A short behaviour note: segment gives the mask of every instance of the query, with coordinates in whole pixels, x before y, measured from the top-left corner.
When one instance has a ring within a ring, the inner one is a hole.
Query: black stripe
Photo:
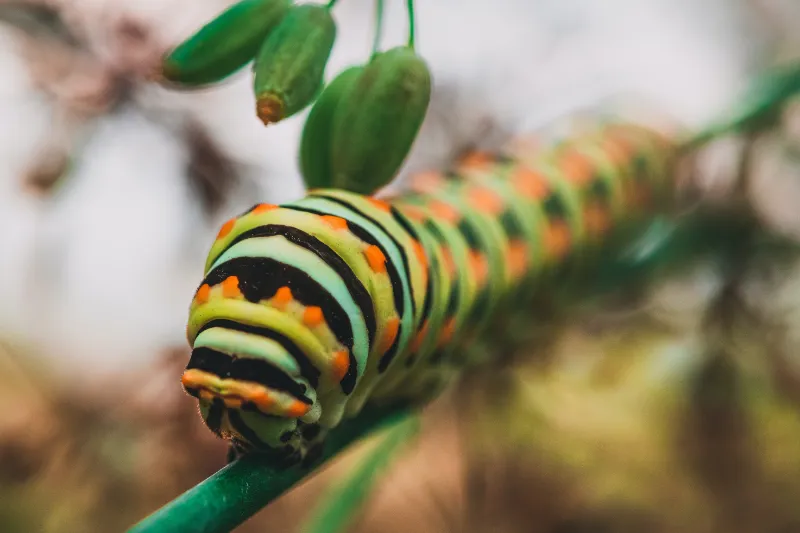
[[[311,197],[321,198],[339,205],[346,208],[368,220],[375,225],[390,239],[397,249],[400,255],[409,285],[409,292],[411,284],[411,273],[408,258],[403,247],[391,233],[387,231],[383,225],[373,218],[348,202],[335,197],[319,193],[308,195]],[[416,316],[416,312],[414,299],[411,297],[412,316]]]
[[[435,254],[433,250],[424,250],[429,258],[429,265],[427,279],[426,290],[421,315],[418,322],[420,330],[429,318],[432,310],[432,304],[434,289],[434,277],[433,273],[438,271],[439,266]],[[390,209],[392,215],[396,222],[417,242],[424,247],[425,243],[421,240],[419,235],[404,215],[393,206]]]
[[[374,245],[379,248],[386,258],[386,266],[392,289],[394,305],[399,315],[402,316],[405,310],[403,297],[404,291],[404,286],[394,263],[384,247],[366,230],[355,223],[348,221],[348,228],[355,237],[370,245]],[[328,213],[309,208],[293,206],[285,206],[283,208],[320,215],[327,215]]]
[[[214,374],[221,378],[255,382],[274,390],[286,392],[307,404],[312,404],[311,400],[305,396],[307,390],[306,386],[295,381],[283,371],[265,360],[260,359],[232,357],[222,352],[206,347],[198,347],[193,350],[186,370],[197,369]]]
[[[198,333],[214,327],[219,327],[251,334],[259,335],[272,340],[280,344],[288,353],[294,357],[300,368],[301,374],[315,390],[318,387],[320,372],[311,362],[306,355],[292,340],[280,333],[272,329],[244,324],[231,320],[217,319],[209,322],[202,326]]]
[[[255,303],[273,296],[279,288],[286,286],[290,288],[295,299],[307,306],[319,306],[329,327],[339,341],[352,350],[354,340],[352,325],[348,316],[336,298],[324,287],[301,269],[268,257],[237,257],[223,263],[210,272],[202,282],[211,286],[218,284],[230,276],[237,276],[240,290],[248,301]]]
[[[222,400],[216,397],[209,408],[207,419],[205,419],[206,424],[212,432],[219,436],[221,432],[221,424],[224,407]]]
[[[402,325],[399,325],[397,334],[392,344],[389,348],[381,358],[378,365],[378,372],[383,373],[389,366],[392,361],[396,356],[398,352],[399,345],[399,341],[401,337],[402,333]]]
[[[358,364],[352,350],[348,351],[349,361],[348,369],[345,375],[341,380],[340,385],[343,393],[347,395],[351,394],[355,386],[358,375]]]
[[[270,224],[254,228],[237,236],[217,257],[237,243],[247,239],[261,237],[282,236],[294,244],[315,254],[336,272],[343,281],[354,301],[361,311],[367,327],[370,347],[373,343],[376,329],[376,320],[371,296],[363,284],[343,259],[332,249],[320,240],[297,228],[283,225],[274,225]]]
[[[272,448],[260,438],[245,422],[238,411],[230,409],[227,413],[230,424],[235,431],[254,446],[260,449]]]

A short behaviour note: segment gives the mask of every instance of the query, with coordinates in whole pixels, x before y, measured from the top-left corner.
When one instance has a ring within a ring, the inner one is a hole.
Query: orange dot
[[[439,341],[439,345],[441,346],[449,342],[452,338],[455,332],[455,324],[456,326],[455,318],[450,318],[444,325],[441,332]]]
[[[274,403],[273,399],[269,392],[263,389],[260,389],[255,391],[251,391],[248,395],[246,399],[251,402],[255,404],[260,410],[265,411],[269,409]]]
[[[324,318],[323,313],[321,308],[317,306],[310,306],[305,309],[303,316],[303,321],[306,325],[310,327],[314,327],[318,326],[324,322]]]
[[[502,198],[494,192],[488,189],[480,187],[475,187],[467,191],[468,200],[473,207],[482,212],[487,213],[492,215],[496,215],[502,212],[504,208]]]
[[[527,263],[527,247],[523,241],[519,240],[516,240],[509,243],[506,255],[511,274],[514,279],[520,278],[524,275]]]
[[[372,270],[376,272],[381,273],[386,271],[386,264],[385,266],[386,259],[383,253],[377,245],[370,245],[365,249],[364,254]]]
[[[530,168],[523,166],[519,166],[514,172],[511,177],[512,185],[518,193],[527,198],[535,200],[540,200],[547,196],[549,189],[546,179],[540,174]]]
[[[423,269],[428,269],[428,259],[423,246],[419,241],[413,241],[413,245],[415,253]]]
[[[456,266],[451,250],[447,248],[442,247],[441,250],[443,256],[443,260],[448,273],[451,277],[455,276],[456,272]]]
[[[223,297],[228,298],[234,298],[242,296],[242,294],[239,288],[239,281],[237,276],[228,276],[222,283]]]
[[[550,256],[556,258],[561,258],[567,254],[571,243],[570,230],[566,223],[556,221],[551,223],[545,235],[545,246]]]
[[[272,305],[277,308],[283,308],[290,303],[293,299],[293,294],[288,286],[284,286],[279,288],[276,292],[271,301]]]
[[[390,205],[386,202],[382,200],[376,198],[368,197],[366,199],[375,207],[381,210],[381,211],[390,212]]]
[[[430,193],[443,187],[443,185],[446,180],[440,171],[427,171],[414,175],[411,179],[410,187],[414,192]]]
[[[278,208],[278,206],[271,204],[261,203],[252,210],[252,214],[256,214],[256,215],[264,213]]]
[[[598,236],[603,234],[611,227],[611,219],[607,210],[601,206],[596,204],[587,206],[584,211],[584,216],[586,228],[589,233],[594,236]]]
[[[461,158],[458,165],[461,169],[483,169],[489,166],[493,162],[493,158],[489,153],[481,151],[472,151]]]
[[[222,399],[226,407],[232,409],[241,409],[243,401],[241,398],[231,397],[226,397]]]
[[[206,389],[201,389],[199,392],[200,399],[207,401],[212,401],[214,398],[214,394],[210,391]]]
[[[206,303],[210,297],[210,286],[207,284],[203,284],[198,289],[195,296],[195,300],[200,304]]]
[[[217,240],[221,239],[228,235],[233,229],[236,222],[236,218],[232,218],[223,224],[217,236]]]
[[[428,205],[429,210],[438,218],[451,223],[457,223],[461,218],[459,212],[448,204],[435,200],[431,200]]]
[[[488,260],[484,255],[471,249],[469,259],[471,269],[479,286],[483,287],[488,277]]]
[[[332,369],[335,379],[341,381],[348,372],[350,363],[349,356],[349,352],[345,350],[334,352],[332,363]]]
[[[327,223],[328,225],[337,230],[345,229],[349,228],[346,220],[340,217],[329,215],[321,215],[321,219]]]
[[[402,209],[402,213],[409,218],[414,220],[420,222],[427,220],[427,216],[423,210],[417,206],[413,205],[405,205]]]
[[[578,153],[572,152],[564,155],[561,161],[561,168],[565,175],[566,179],[579,185],[583,185],[591,179],[593,171],[591,166],[584,156]]]
[[[411,349],[415,352],[418,352],[427,335],[429,328],[429,322],[426,320],[415,336]]]
[[[387,320],[382,339],[381,350],[381,354],[387,352],[394,342],[399,332],[400,321],[398,317],[394,317],[388,320]]]
[[[306,403],[296,400],[291,403],[290,407],[286,411],[286,416],[290,418],[298,418],[306,414],[310,408]]]

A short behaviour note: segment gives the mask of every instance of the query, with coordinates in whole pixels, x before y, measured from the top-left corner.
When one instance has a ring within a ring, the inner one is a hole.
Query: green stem
[[[414,50],[415,48],[415,25],[414,4],[414,0],[407,0],[407,7],[409,22],[408,47]]]
[[[411,414],[403,408],[365,410],[355,419],[344,423],[328,436],[322,459],[310,468],[275,469],[273,465],[256,455],[245,456],[233,462],[133,526],[127,533],[218,533],[229,532],[295,485],[356,440],[380,428],[400,422]]]
[[[382,36],[383,22],[384,0],[375,0],[375,29],[373,41],[371,57],[374,57],[378,52]]]
[[[389,429],[381,441],[365,454],[344,480],[339,480],[331,486],[328,494],[312,515],[309,521],[299,530],[305,533],[338,533],[345,530],[362,510],[376,484],[393,460],[397,459],[419,433],[420,427],[419,417],[412,415]]]
[[[329,0],[328,4],[327,5],[327,9],[331,9],[334,7],[338,0]]]

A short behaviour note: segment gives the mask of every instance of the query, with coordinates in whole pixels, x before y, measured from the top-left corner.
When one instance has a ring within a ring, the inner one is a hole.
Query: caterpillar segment
[[[531,301],[539,295],[556,291],[574,275],[590,273],[592,254],[618,228],[636,225],[646,213],[670,207],[672,143],[657,133],[634,125],[614,123],[591,129],[532,154],[471,154],[448,172],[427,172],[413,178],[407,191],[383,200],[335,189],[317,189],[300,200],[279,206],[260,204],[224,224],[210,250],[203,279],[191,304],[187,334],[193,351],[182,380],[185,391],[198,398],[201,415],[212,432],[232,440],[237,450],[273,454],[280,463],[290,465],[313,456],[328,433],[345,418],[356,416],[367,403],[425,403],[451,384],[466,367],[489,363],[494,356],[492,342],[530,323]]]

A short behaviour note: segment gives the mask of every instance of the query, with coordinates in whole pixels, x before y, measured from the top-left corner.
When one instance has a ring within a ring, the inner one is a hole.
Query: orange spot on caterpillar
[[[469,257],[470,267],[477,282],[479,287],[484,286],[488,277],[488,262],[487,257],[475,250],[471,250]]]
[[[245,399],[250,402],[256,405],[257,408],[262,411],[267,411],[274,403],[272,396],[264,389],[260,388],[260,389],[251,391],[247,395]]]
[[[232,218],[224,223],[219,231],[217,236],[217,240],[222,239],[230,233],[234,227],[236,222],[236,218]]]
[[[568,253],[571,242],[571,233],[569,228],[565,222],[555,221],[549,225],[545,234],[545,247],[551,257],[558,258],[562,258]]]
[[[199,287],[196,293],[195,297],[196,303],[201,304],[206,303],[210,297],[210,287],[208,284],[204,284]]]
[[[343,218],[337,216],[329,215],[321,215],[320,218],[333,228],[337,230],[347,229],[348,227],[347,221]]]
[[[234,298],[242,296],[242,294],[239,288],[239,281],[237,276],[228,276],[222,283],[223,297],[228,298]]]
[[[225,406],[231,409],[239,409],[242,407],[243,401],[241,398],[233,397],[224,397],[223,400]]]
[[[365,249],[364,254],[372,270],[376,272],[381,273],[386,271],[386,264],[385,266],[386,259],[383,253],[377,245],[370,245]]]
[[[212,392],[206,389],[200,389],[198,393],[200,399],[207,401],[211,401],[215,398]]]
[[[284,286],[279,288],[276,292],[271,301],[272,305],[277,308],[283,308],[290,303],[293,299],[293,294],[288,286]]]
[[[399,332],[400,321],[398,317],[394,317],[388,320],[387,320],[382,339],[381,349],[380,351],[382,355],[387,352],[394,342]]]
[[[568,152],[563,155],[560,163],[560,167],[564,174],[567,180],[578,185],[584,185],[592,178],[593,170],[588,160],[582,155],[576,152]]]
[[[442,247],[441,250],[443,258],[444,263],[448,273],[452,277],[454,277],[456,273],[456,267],[454,259],[451,250],[448,248]]]
[[[286,411],[286,416],[292,418],[297,418],[301,417],[307,413],[310,408],[311,407],[306,404],[298,400],[294,400]]]
[[[539,173],[525,166],[520,165],[514,171],[510,179],[514,188],[520,195],[533,200],[540,200],[546,197],[549,192],[549,187],[545,178]]]
[[[305,309],[303,316],[303,321],[305,325],[312,328],[318,326],[324,322],[324,318],[323,313],[321,308],[317,306],[310,306]]]
[[[480,151],[472,151],[461,157],[458,163],[459,169],[469,170],[473,169],[478,170],[485,169],[491,165],[494,161],[494,158],[488,152]]]
[[[497,194],[489,189],[481,187],[475,187],[467,190],[468,201],[473,207],[482,212],[492,215],[498,215],[504,210],[504,204],[502,198]]]
[[[442,188],[446,180],[442,173],[437,171],[425,171],[412,176],[409,188],[415,192],[426,193],[430,193]]]
[[[253,214],[261,214],[278,208],[278,206],[271,204],[261,203],[254,208],[251,212]]]
[[[586,225],[587,232],[594,236],[599,236],[605,233],[611,226],[611,218],[607,209],[600,205],[594,204],[592,205],[587,205],[584,211],[585,227]]]
[[[344,378],[348,371],[350,363],[349,358],[349,352],[345,350],[334,352],[332,363],[333,376],[340,381]]]
[[[417,206],[413,205],[404,205],[401,210],[404,215],[413,220],[420,222],[427,220],[427,216],[423,209]]]
[[[451,318],[443,325],[439,340],[439,345],[441,346],[445,344],[451,340],[455,332],[455,328],[456,324],[455,318]]]
[[[434,216],[445,221],[455,224],[461,219],[461,215],[456,209],[445,203],[437,200],[433,200],[428,203],[428,208]]]
[[[427,319],[417,333],[413,341],[411,348],[412,351],[417,352],[420,350],[422,344],[428,333],[429,327],[429,323]]]
[[[375,207],[381,211],[390,212],[390,206],[387,202],[371,197],[365,198]]]
[[[506,255],[511,274],[514,279],[520,278],[524,275],[527,264],[527,247],[524,241],[520,240],[516,240],[509,243]]]

